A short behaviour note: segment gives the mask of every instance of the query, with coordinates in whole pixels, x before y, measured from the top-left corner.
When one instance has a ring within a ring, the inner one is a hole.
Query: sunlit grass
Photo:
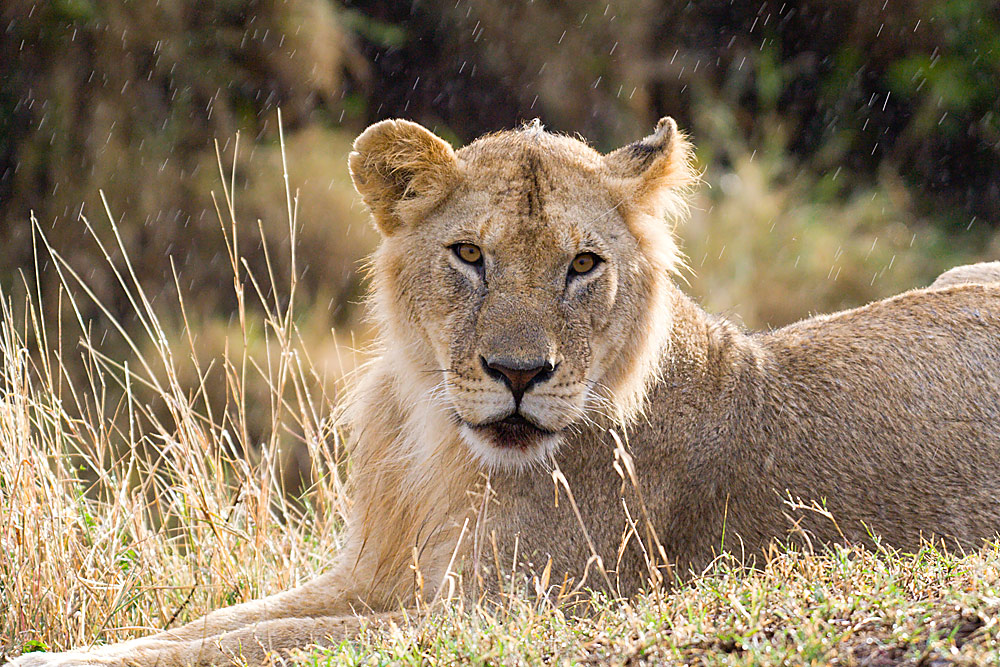
[[[110,318],[111,314],[67,261],[48,245],[41,225],[33,225],[38,250],[60,274],[63,287],[57,295],[30,293],[18,319],[10,299],[4,295],[0,339],[0,640],[7,655],[34,648],[54,650],[119,640],[182,623],[215,608],[255,598],[293,586],[325,568],[338,548],[347,500],[343,491],[344,449],[335,426],[337,405],[302,342],[294,312],[295,270],[289,284],[277,285],[271,270],[262,276],[251,274],[237,252],[237,230],[231,188],[224,182],[219,210],[229,255],[239,323],[218,358],[203,366],[198,357],[195,326],[168,333],[128,260],[113,214],[107,210],[107,234],[91,233],[106,255],[116,246],[127,260],[115,274],[139,324],[129,330],[112,319],[133,355],[126,361],[105,357],[70,293],[76,292]],[[309,486],[298,500],[286,494],[279,464],[283,447],[304,448],[310,462]],[[75,320],[46,325],[38,307],[43,298],[68,299]],[[274,426],[262,442],[251,439],[247,423],[263,411]],[[297,234],[297,196],[288,191],[288,236]],[[188,323],[183,299],[167,307],[174,318]],[[194,376],[182,380],[177,368],[194,365]],[[248,387],[267,387],[265,395],[248,398]]]
[[[437,614],[427,621],[402,629],[366,633],[358,641],[298,656],[302,663],[332,665],[419,664],[614,664],[798,665],[993,664],[1000,658],[1000,554],[995,544],[971,555],[954,555],[928,545],[915,555],[844,547],[821,553],[776,549],[761,570],[747,570],[730,560],[721,560],[712,570],[669,593],[643,596],[631,602],[596,598],[586,617],[578,618],[525,599],[513,600],[498,614],[485,609]]]

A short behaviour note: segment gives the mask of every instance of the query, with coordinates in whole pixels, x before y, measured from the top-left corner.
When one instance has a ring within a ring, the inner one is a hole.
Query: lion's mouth
[[[552,432],[539,427],[527,419],[519,413],[515,413],[505,418],[494,422],[475,425],[470,425],[476,432],[487,437],[495,447],[506,449],[514,448],[521,449],[526,449],[548,435],[552,435]]]

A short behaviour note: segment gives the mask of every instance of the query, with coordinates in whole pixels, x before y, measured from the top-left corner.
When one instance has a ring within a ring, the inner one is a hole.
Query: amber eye
[[[465,243],[460,243],[452,246],[452,250],[459,259],[469,264],[478,265],[482,260],[482,250],[473,244]]]
[[[601,261],[599,257],[593,253],[585,252],[576,256],[571,263],[570,270],[572,274],[580,275],[588,273],[594,269]]]

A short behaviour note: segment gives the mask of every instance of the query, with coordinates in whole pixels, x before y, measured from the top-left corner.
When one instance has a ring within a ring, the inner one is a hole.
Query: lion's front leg
[[[263,645],[277,648],[291,648],[297,640],[303,645],[323,639],[325,631],[343,639],[351,629],[357,630],[359,620],[355,615],[378,611],[378,604],[360,595],[354,583],[359,575],[355,570],[340,567],[297,588],[261,599],[218,610],[178,628],[117,644],[61,653],[33,653],[22,656],[10,663],[11,667],[65,667],[71,665],[181,665],[201,656],[215,656],[214,660],[222,660],[220,651],[241,648],[250,664],[258,664],[263,660],[250,660],[251,656],[264,656],[257,650]],[[251,641],[254,637],[265,637],[268,643]]]
[[[201,666],[235,664],[263,665],[272,662],[272,658],[287,658],[289,651],[315,645],[322,646],[333,646],[356,636],[363,627],[377,627],[392,624],[404,624],[414,617],[412,613],[400,611],[367,616],[339,616],[308,618],[286,618],[268,621],[206,639],[140,647],[123,659],[122,664],[139,667]]]
[[[289,651],[314,645],[332,646],[357,635],[363,627],[405,623],[415,616],[401,611],[366,616],[329,616],[309,618],[284,618],[257,623],[237,630],[195,640],[162,640],[147,638],[89,650],[60,653],[33,653],[22,656],[8,665],[12,667],[78,667],[86,666],[127,667],[178,667],[238,664],[263,665],[272,662],[272,658],[287,658]]]
[[[275,619],[344,616],[368,612],[370,603],[359,596],[351,584],[351,577],[338,570],[319,577],[297,588],[260,599],[217,610],[178,628],[167,630],[137,641],[179,641],[196,640],[221,634]]]

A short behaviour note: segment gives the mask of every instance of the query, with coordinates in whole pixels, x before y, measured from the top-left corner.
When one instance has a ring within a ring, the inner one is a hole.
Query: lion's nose
[[[521,360],[499,357],[494,357],[487,359],[481,356],[481,361],[485,371],[489,375],[507,384],[515,399],[515,403],[519,405],[524,394],[530,387],[546,380],[552,375],[557,364],[547,360]]]

